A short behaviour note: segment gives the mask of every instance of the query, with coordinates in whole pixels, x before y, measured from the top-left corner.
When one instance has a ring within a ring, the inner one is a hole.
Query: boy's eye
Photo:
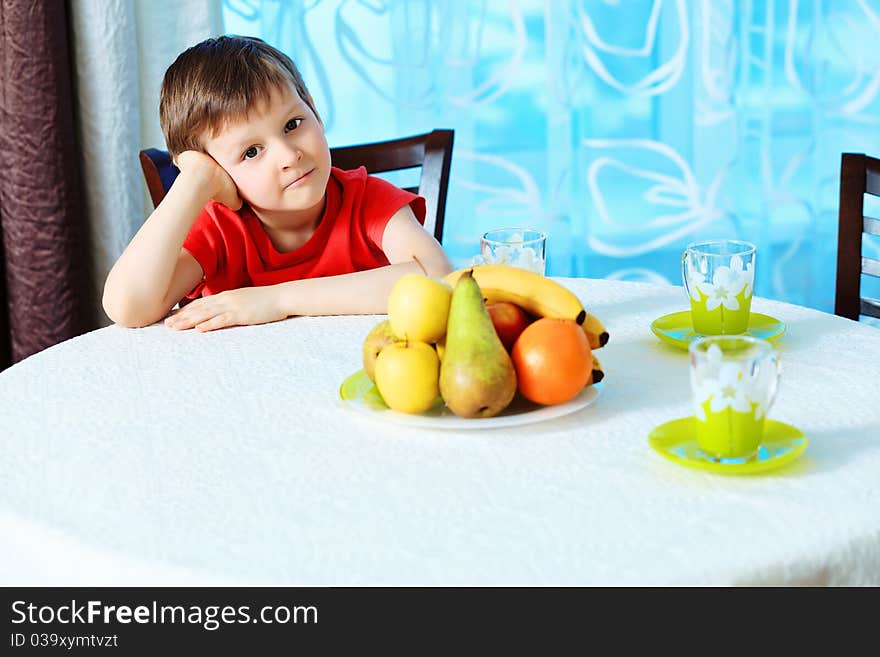
[[[246,150],[244,154],[244,158],[246,159],[250,159],[255,158],[258,152],[256,146],[252,146]]]
[[[287,122],[285,126],[285,131],[288,132],[295,130],[302,123],[302,119],[296,118],[297,119],[292,119]]]

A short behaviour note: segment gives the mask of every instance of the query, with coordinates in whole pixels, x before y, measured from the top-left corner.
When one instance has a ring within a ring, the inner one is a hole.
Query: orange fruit
[[[582,328],[573,320],[544,317],[534,322],[524,329],[514,345],[511,355],[516,372],[519,392],[531,401],[546,405],[562,403],[573,399],[586,385],[592,373],[592,357],[590,345]]]

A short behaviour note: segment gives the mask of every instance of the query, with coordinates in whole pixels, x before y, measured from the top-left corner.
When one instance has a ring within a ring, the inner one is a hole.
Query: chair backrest
[[[880,220],[864,215],[864,194],[880,197],[880,160],[860,153],[843,153],[841,164],[837,264],[835,314],[855,320],[861,315],[880,318],[880,301],[861,297],[861,275],[880,277],[880,261],[862,256],[863,233],[880,235]]]
[[[344,169],[353,169],[364,165],[368,173],[373,174],[421,167],[419,187],[405,188],[426,198],[426,210],[425,227],[441,244],[454,136],[454,131],[445,129],[414,136],[379,142],[342,147],[331,148],[331,160],[334,166]],[[179,172],[167,151],[150,148],[140,151],[140,160],[145,180],[154,205],[158,207]]]

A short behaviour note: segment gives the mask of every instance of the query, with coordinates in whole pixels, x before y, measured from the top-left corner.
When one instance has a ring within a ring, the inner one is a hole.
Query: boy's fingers
[[[166,326],[174,330],[184,330],[192,327],[193,325],[185,320],[181,320],[169,321],[166,320]]]
[[[165,319],[165,324],[174,330],[181,330],[195,328],[199,333],[229,326],[235,325],[233,313],[225,307],[223,292],[208,299],[200,299],[189,304],[183,309]]]
[[[186,309],[173,316],[166,319],[165,324],[173,328],[180,329],[191,328],[199,323],[208,319],[214,315],[210,307],[203,306],[194,308],[188,306]]]
[[[207,318],[217,313],[215,309],[216,303],[216,299],[210,299],[202,298],[188,305],[181,311],[181,315],[191,319],[198,318]]]
[[[195,326],[196,330],[200,332],[205,332],[225,327],[231,325],[231,317],[226,313],[222,313],[200,323]]]

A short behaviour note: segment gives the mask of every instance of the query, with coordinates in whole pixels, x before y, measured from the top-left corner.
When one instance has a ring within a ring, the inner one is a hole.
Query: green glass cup
[[[733,335],[745,333],[749,326],[751,300],[753,294],[756,246],[752,243],[735,240],[713,240],[690,243],[682,256],[682,278],[690,300],[692,322],[695,333],[702,335]]]
[[[723,462],[745,462],[756,457],[761,443],[766,415],[775,398],[778,387],[780,364],[778,354],[767,341],[748,336],[707,336],[694,341],[689,345],[691,382],[695,415],[696,439],[701,451],[710,459]]]

